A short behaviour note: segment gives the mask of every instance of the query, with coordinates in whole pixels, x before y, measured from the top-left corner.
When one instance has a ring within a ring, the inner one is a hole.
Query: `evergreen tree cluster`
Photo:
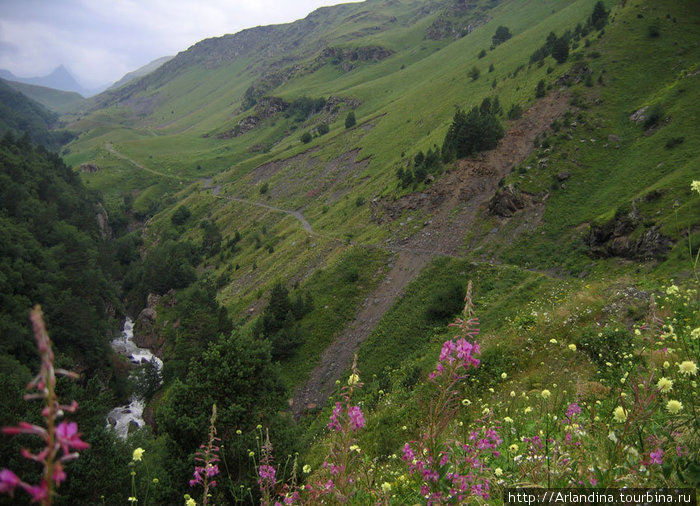
[[[446,135],[441,152],[443,162],[447,163],[457,158],[463,158],[478,152],[495,148],[498,142],[504,135],[504,129],[500,122],[499,117],[503,112],[497,96],[492,99],[486,97],[479,107],[474,107],[468,112],[458,108]]]
[[[411,167],[404,168],[400,167],[397,172],[397,178],[399,179],[401,187],[406,188],[413,184],[414,186],[425,181],[428,176],[439,174],[442,170],[443,166],[440,155],[440,150],[436,145],[425,153],[421,150],[415,156]]]
[[[302,338],[298,322],[308,313],[313,310],[313,300],[309,292],[304,296],[297,294],[291,299],[289,292],[281,283],[277,283],[272,288],[269,302],[260,318],[256,321],[253,331],[254,336],[266,339],[271,342],[272,347],[271,351],[273,359],[278,360],[287,358],[293,354],[296,349],[302,342]]]
[[[568,59],[570,46],[577,43],[581,38],[585,38],[592,30],[601,30],[607,23],[609,13],[606,9],[602,1],[598,1],[595,5],[591,15],[583,27],[580,23],[575,27],[574,31],[568,30],[559,38],[553,31],[549,33],[544,44],[533,53],[530,58],[530,63],[538,63],[543,62],[546,57],[551,56],[559,63],[563,63]]]

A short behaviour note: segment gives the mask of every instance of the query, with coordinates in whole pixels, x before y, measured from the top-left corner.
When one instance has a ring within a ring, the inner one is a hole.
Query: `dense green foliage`
[[[44,306],[54,341],[65,352],[70,352],[80,361],[95,366],[106,361],[107,307],[115,305],[115,290],[104,268],[109,261],[96,219],[98,200],[82,184],[78,176],[56,156],[23,140],[16,141],[6,136],[0,145],[0,306],[0,332],[3,336],[1,351],[12,355],[28,365],[33,360],[32,341],[27,323],[28,311],[35,303]]]
[[[65,130],[51,130],[58,122],[58,115],[50,111],[40,104],[32,100],[20,92],[12,88],[2,80],[0,80],[0,137],[8,132],[20,136],[27,133],[32,143],[44,145],[47,149],[55,151],[74,138],[75,134]]]
[[[290,298],[287,290],[282,284],[278,283],[273,286],[270,295],[270,300],[261,317],[257,320],[253,330],[254,336],[269,340],[272,345],[271,351],[273,359],[277,360],[289,358],[301,344],[303,340],[300,327],[297,322],[313,309],[313,299],[308,292],[304,295],[297,293],[294,298]]]
[[[504,135],[504,130],[497,116],[502,113],[497,97],[492,100],[488,98],[484,99],[480,107],[474,107],[466,114],[461,108],[456,111],[443,143],[441,152],[443,161],[447,162],[459,158],[463,158],[478,152],[494,148]]]

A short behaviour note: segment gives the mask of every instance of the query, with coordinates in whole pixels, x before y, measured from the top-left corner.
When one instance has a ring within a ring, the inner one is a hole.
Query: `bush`
[[[656,104],[650,108],[645,116],[644,125],[643,123],[645,129],[648,129],[658,124],[662,120],[664,113],[663,108],[660,104]]]
[[[508,112],[508,119],[513,120],[515,120],[521,118],[523,113],[522,107],[518,104],[512,104]]]
[[[329,128],[328,124],[324,123],[323,123],[317,127],[317,131],[319,135],[324,135],[328,133],[329,132]]]
[[[301,142],[305,144],[310,142],[312,140],[312,136],[309,132],[305,132],[300,138]]]
[[[544,80],[540,80],[537,85],[535,91],[535,97],[537,98],[541,98],[545,96],[546,94],[546,86]]]
[[[568,39],[563,36],[561,38],[557,38],[552,48],[552,57],[560,64],[564,63],[568,59],[569,51],[569,43]]]
[[[478,55],[479,60],[480,59],[485,57],[486,55],[487,54],[485,49],[482,49]]]
[[[469,72],[468,74],[471,79],[475,81],[476,80],[480,77],[480,72],[479,70],[475,65]]]
[[[650,24],[648,28],[648,34],[649,38],[656,38],[660,36],[660,24],[659,20],[656,20]]]
[[[438,322],[442,322],[452,318],[455,315],[459,313],[462,308],[464,299],[464,288],[457,280],[445,285],[438,291],[434,294],[426,311],[428,318],[433,321]]]
[[[356,119],[354,111],[350,111],[346,117],[345,122],[345,128],[348,129],[352,127],[356,124]]]
[[[512,35],[508,28],[504,26],[499,26],[496,30],[495,34],[492,38],[492,42],[494,46],[496,46],[506,41],[512,37]]]
[[[191,215],[191,213],[187,207],[183,205],[178,207],[171,217],[171,221],[174,225],[179,226],[184,224]]]

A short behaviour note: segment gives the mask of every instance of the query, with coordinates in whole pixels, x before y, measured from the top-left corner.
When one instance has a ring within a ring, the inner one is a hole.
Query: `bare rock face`
[[[141,311],[134,325],[134,336],[133,341],[137,346],[150,349],[156,355],[162,359],[162,340],[156,330],[157,305],[161,297],[155,294],[149,294],[147,300],[147,307]]]
[[[618,257],[637,260],[651,260],[663,258],[673,245],[672,239],[660,232],[658,226],[647,226],[646,230],[641,227],[645,221],[637,209],[636,202],[633,202],[630,212],[619,212],[610,220],[604,223],[591,224],[587,241],[592,257]]]
[[[99,227],[101,235],[103,239],[110,239],[112,236],[112,232],[111,228],[109,224],[109,217],[107,211],[101,203],[95,205],[96,217]]]
[[[84,163],[79,166],[79,171],[83,173],[84,173],[92,174],[97,172],[101,169],[95,164],[88,163]]]
[[[518,189],[511,184],[504,187],[499,188],[489,203],[489,213],[503,217],[512,217],[517,211],[522,209],[526,206],[526,202],[525,198]]]

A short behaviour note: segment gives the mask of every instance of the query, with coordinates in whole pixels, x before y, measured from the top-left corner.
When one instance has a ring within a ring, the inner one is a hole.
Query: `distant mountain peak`
[[[17,77],[11,72],[4,69],[0,70],[0,77],[10,80],[22,83],[36,85],[63,91],[69,91],[76,92],[84,96],[90,94],[76,79],[67,67],[60,63],[52,72],[47,75],[39,77]]]

